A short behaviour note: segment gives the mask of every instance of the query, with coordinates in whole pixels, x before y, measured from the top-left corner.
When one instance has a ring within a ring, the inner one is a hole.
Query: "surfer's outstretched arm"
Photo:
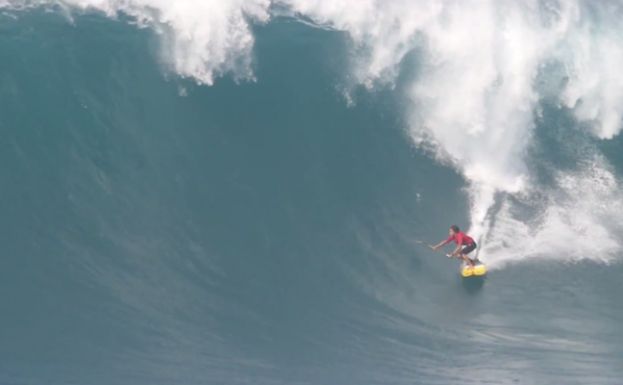
[[[431,247],[433,250],[437,250],[441,247],[445,245],[450,242],[448,240],[444,240]]]

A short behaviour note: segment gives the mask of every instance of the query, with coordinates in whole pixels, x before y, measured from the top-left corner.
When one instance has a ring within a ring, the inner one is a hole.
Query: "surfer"
[[[477,245],[473,239],[463,232],[460,229],[456,224],[449,227],[449,237],[445,240],[432,247],[433,250],[437,250],[443,246],[453,241],[455,242],[457,246],[451,254],[448,254],[449,257],[456,257],[464,261],[471,266],[474,266],[477,259],[475,255],[472,259],[468,255],[469,253],[476,249]]]

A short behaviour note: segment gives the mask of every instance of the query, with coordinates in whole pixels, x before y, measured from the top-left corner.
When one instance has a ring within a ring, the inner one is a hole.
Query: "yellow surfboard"
[[[474,266],[464,265],[462,265],[460,273],[462,277],[466,278],[469,277],[481,277],[486,275],[487,271],[487,269],[485,265],[481,263],[478,263]]]

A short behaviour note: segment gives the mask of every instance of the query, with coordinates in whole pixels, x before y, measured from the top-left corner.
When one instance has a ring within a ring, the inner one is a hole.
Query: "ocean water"
[[[618,73],[623,60],[623,4],[619,1],[456,2],[260,0],[236,1],[26,1],[0,1],[0,385],[309,384],[620,384],[623,377],[623,249],[623,138],[623,82]],[[479,256],[491,270],[485,280],[461,280],[457,263],[418,244],[439,242],[455,222],[477,238]]]

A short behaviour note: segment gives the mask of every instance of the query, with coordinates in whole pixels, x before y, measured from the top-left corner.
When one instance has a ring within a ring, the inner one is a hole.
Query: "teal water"
[[[0,17],[0,236],[3,254],[0,260],[0,384],[324,384],[619,384],[623,375],[622,264],[589,260],[572,262],[547,257],[492,270],[484,282],[461,282],[456,264],[415,244],[417,239],[436,241],[445,235],[448,223],[469,223],[469,200],[464,179],[448,165],[441,164],[410,139],[401,112],[401,84],[373,91],[355,90],[357,103],[349,107],[339,87],[348,77],[347,38],[341,32],[317,29],[285,17],[254,27],[255,82],[236,82],[226,75],[209,88],[166,71],[158,60],[158,37],[152,32],[94,14],[80,15],[71,23],[58,13],[33,10]],[[555,171],[575,169],[574,149],[562,146],[572,136],[560,130],[573,120],[565,112],[544,104],[529,160],[545,187]],[[600,149],[619,181],[623,168],[621,137],[599,142],[578,131],[572,139]],[[512,255],[517,245],[508,245],[505,254]],[[518,246],[532,240],[516,239]]]

